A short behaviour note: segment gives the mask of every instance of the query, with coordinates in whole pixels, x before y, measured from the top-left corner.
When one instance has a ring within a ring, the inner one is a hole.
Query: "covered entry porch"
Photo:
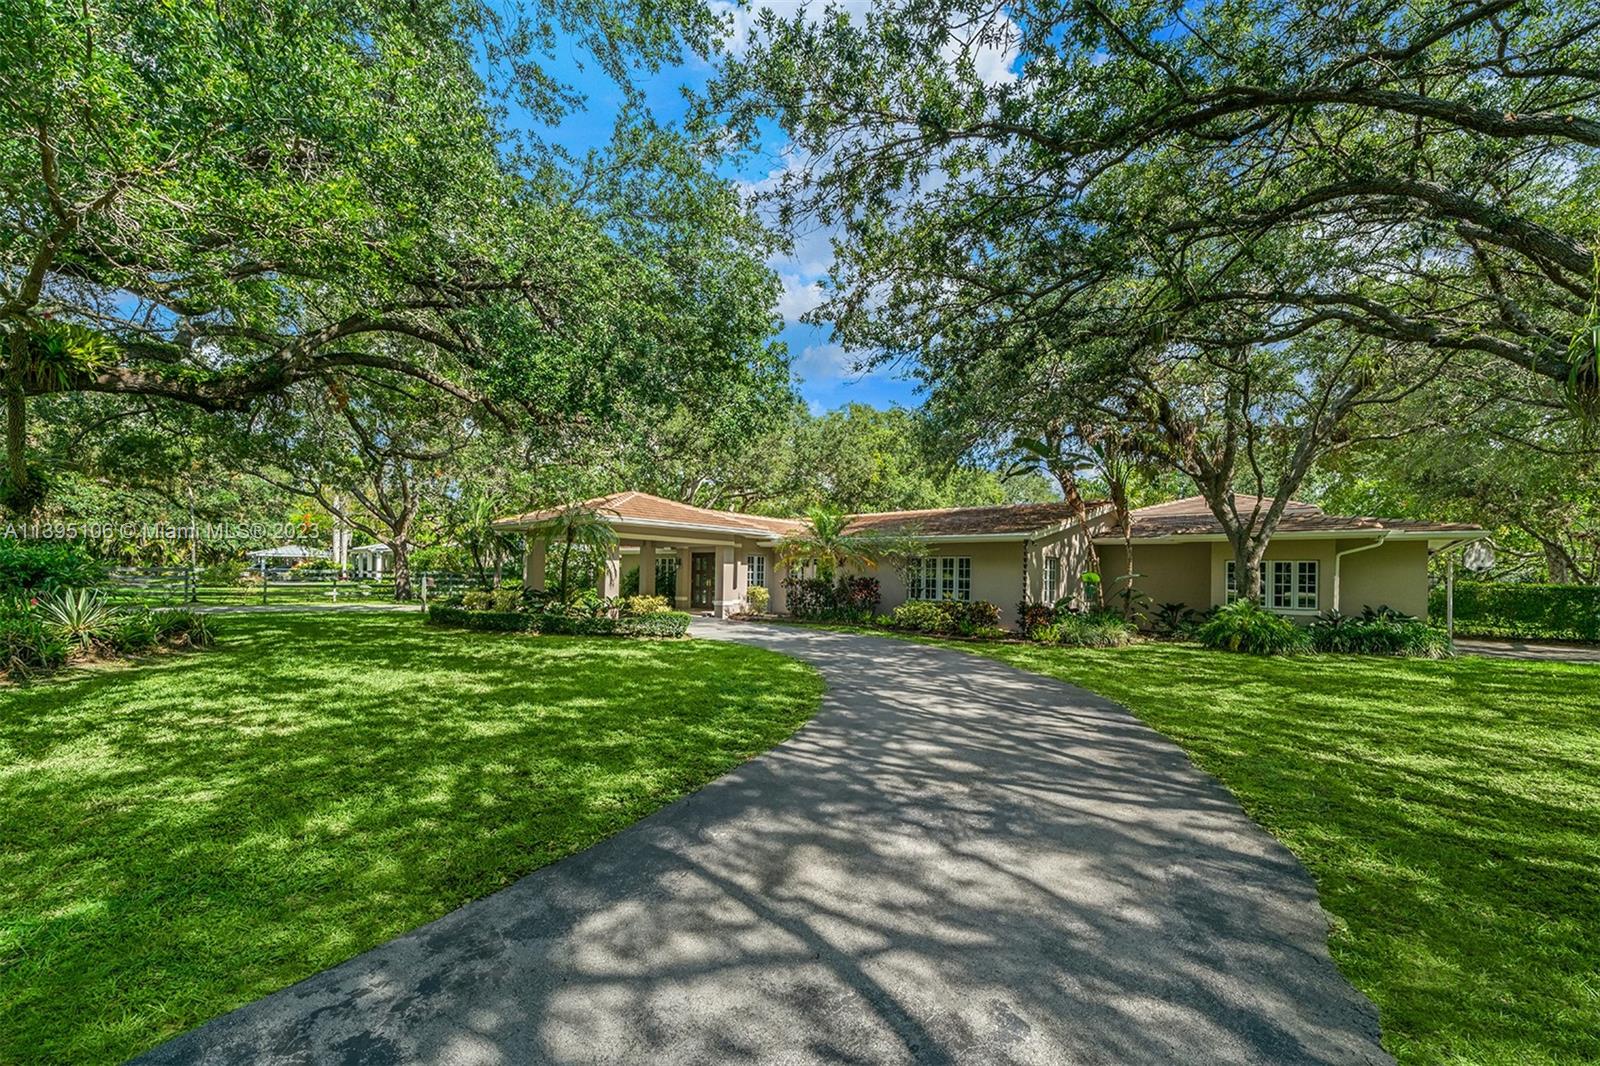
[[[597,590],[609,599],[621,595],[626,574],[637,567],[639,594],[666,596],[676,609],[725,617],[747,610],[751,584],[768,587],[771,611],[784,610],[783,587],[777,577],[777,542],[791,522],[697,508],[640,493],[625,493],[580,504],[611,526],[618,539],[601,563]],[[553,512],[547,511],[500,519],[495,527],[529,534],[523,562],[524,587],[545,589],[549,553],[555,549],[536,533]]]

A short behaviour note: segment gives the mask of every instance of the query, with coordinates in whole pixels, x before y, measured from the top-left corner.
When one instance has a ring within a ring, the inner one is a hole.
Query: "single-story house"
[[[1081,597],[1090,538],[1098,552],[1107,592],[1127,569],[1127,542],[1106,503],[1091,504],[1088,539],[1067,504],[1058,502],[861,514],[852,516],[847,532],[869,532],[922,542],[927,553],[904,568],[884,566],[878,572],[885,611],[911,599],[988,600],[1000,606],[1003,625],[1014,626],[1016,604]],[[679,608],[725,616],[745,610],[751,585],[768,587],[772,612],[786,610],[778,550],[784,537],[804,529],[804,521],[705,509],[638,492],[621,492],[581,503],[615,528],[619,544],[603,570],[601,592],[617,596],[626,570],[639,566],[641,592],[669,596]],[[1289,615],[1310,615],[1333,608],[1349,613],[1380,604],[1423,618],[1428,612],[1428,559],[1488,535],[1478,526],[1329,515],[1313,505],[1289,503],[1263,563],[1267,607]],[[1227,602],[1233,591],[1232,552],[1219,524],[1199,496],[1136,510],[1131,517],[1135,586],[1155,604],[1180,603],[1199,610]],[[544,587],[546,544],[530,540],[524,562],[524,580],[530,587]],[[499,519],[495,527],[510,531],[535,529],[556,512],[541,511]],[[1241,510],[1254,501],[1239,497]]]

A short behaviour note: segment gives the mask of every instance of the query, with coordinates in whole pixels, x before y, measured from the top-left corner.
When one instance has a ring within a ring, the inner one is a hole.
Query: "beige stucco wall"
[[[1364,606],[1387,606],[1419,618],[1426,618],[1428,611],[1428,548],[1425,541],[1388,542],[1376,548],[1345,556],[1341,565],[1340,610],[1346,614],[1359,613]],[[1361,546],[1363,541],[1340,541],[1337,548],[1342,549]]]
[[[1069,526],[1032,540],[1028,546],[1026,583],[1028,600],[1035,603],[1043,601],[1045,560],[1053,557],[1060,561],[1061,586],[1056,592],[1056,600],[1070,595],[1076,602],[1082,599],[1082,576],[1089,568],[1087,542],[1080,529],[1075,526]]]
[[[1213,602],[1211,575],[1212,555],[1210,543],[1136,545],[1134,551],[1135,588],[1149,596],[1153,605],[1172,602],[1184,604],[1202,611]],[[1109,603],[1120,587],[1114,579],[1127,573],[1127,553],[1122,545],[1099,545],[1101,571]]]
[[[1422,540],[1391,543],[1345,556],[1339,563],[1340,609],[1347,614],[1359,613],[1363,607],[1385,605],[1418,617],[1426,617],[1428,596],[1427,545]],[[1134,544],[1135,586],[1151,598],[1153,605],[1176,601],[1201,610],[1225,602],[1226,563],[1233,555],[1227,542]],[[1264,557],[1268,560],[1316,560],[1319,565],[1318,611],[1330,610],[1334,604],[1335,557],[1339,551],[1372,543],[1370,539],[1279,539],[1270,542]],[[1100,545],[1101,564],[1108,592],[1112,589],[1111,578],[1126,572],[1125,553],[1122,545]]]
[[[1023,561],[1025,546],[1023,540],[1010,541],[972,542],[944,541],[929,544],[926,554],[929,558],[966,557],[971,558],[972,576],[971,598],[995,603],[1000,609],[1001,626],[1013,627],[1016,620],[1015,606],[1023,595]],[[893,567],[883,566],[869,572],[880,580],[881,610],[887,613],[906,601],[906,591],[902,575]]]

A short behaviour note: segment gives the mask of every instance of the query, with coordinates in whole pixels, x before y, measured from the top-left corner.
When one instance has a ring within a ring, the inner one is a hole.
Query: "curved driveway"
[[[756,644],[814,662],[829,685],[820,714],[789,741],[595,847],[530,875],[507,889],[153,1050],[148,1063],[1103,1063],[1384,1063],[1374,1008],[1336,973],[1325,948],[1327,921],[1308,876],[1286,851],[1245,817],[1229,794],[1167,741],[1106,699],[981,657],[886,639],[777,627],[696,622],[697,635]]]

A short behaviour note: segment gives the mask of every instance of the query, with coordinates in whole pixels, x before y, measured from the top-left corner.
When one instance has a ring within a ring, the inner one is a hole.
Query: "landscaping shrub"
[[[215,631],[209,616],[190,609],[169,609],[154,612],[159,642],[170,647],[182,647],[201,648],[210,646],[215,640]]]
[[[0,671],[11,677],[26,677],[38,672],[58,668],[66,663],[69,652],[69,641],[24,604],[11,604],[0,610]]]
[[[38,610],[45,624],[59,632],[73,650],[82,653],[90,652],[95,646],[108,643],[115,620],[113,611],[101,594],[91,589],[64,589],[38,602]]]
[[[897,607],[890,615],[889,624],[894,628],[926,633],[971,636],[986,636],[1005,635],[999,626],[999,609],[996,604],[980,600],[970,601],[942,600],[938,601],[910,601]]]
[[[537,627],[537,616],[521,611],[506,612],[470,609],[462,605],[454,605],[436,601],[428,606],[427,619],[430,624],[452,626],[482,631],[531,631]]]
[[[1194,609],[1181,602],[1169,602],[1158,605],[1151,620],[1156,631],[1164,635],[1179,636],[1189,634],[1200,619]]]
[[[0,542],[0,596],[40,596],[71,588],[94,588],[104,581],[108,572],[105,564],[93,558],[82,547],[64,542],[26,543],[7,540]]]
[[[879,582],[876,577],[841,577],[836,584],[820,579],[787,578],[784,583],[789,612],[793,618],[841,621],[866,621],[875,613],[881,599]]]
[[[1024,636],[1031,636],[1036,629],[1050,624],[1055,620],[1056,614],[1055,608],[1052,604],[1034,603],[1024,600],[1017,604],[1018,630]]]
[[[1455,585],[1455,626],[1459,635],[1511,638],[1600,641],[1600,586],[1591,586],[1458,581]],[[1430,615],[1441,620],[1445,614],[1444,588],[1434,589],[1430,603]]]
[[[1419,620],[1394,613],[1373,612],[1362,617],[1351,617],[1327,611],[1309,628],[1312,648],[1320,652],[1430,658],[1444,658],[1454,653],[1445,630]]]
[[[619,619],[618,635],[648,638],[678,638],[686,636],[692,617],[686,612],[667,610]]]
[[[155,614],[146,607],[125,608],[118,612],[110,629],[109,638],[110,646],[119,654],[138,654],[149,651],[158,645],[161,639],[161,629]]]
[[[950,632],[951,621],[948,614],[941,610],[938,603],[931,601],[907,601],[894,609],[889,615],[888,624],[893,628],[926,633],[945,633]]]
[[[1310,650],[1310,637],[1306,630],[1250,600],[1239,600],[1215,610],[1213,616],[1196,628],[1195,635],[1199,642],[1211,648],[1262,655],[1277,655],[1303,653]]]
[[[467,591],[459,597],[459,604],[469,610],[503,612],[512,612],[520,609],[523,602],[521,590],[509,588],[496,589],[476,589]]]
[[[624,599],[620,610],[623,616],[634,617],[668,612],[672,610],[672,605],[666,597],[657,595],[635,595]]]
[[[747,599],[752,612],[758,614],[766,614],[770,605],[770,590],[764,586],[756,585],[749,588],[747,594]]]
[[[1032,633],[1032,639],[1048,644],[1084,647],[1119,647],[1131,643],[1137,634],[1136,627],[1116,612],[1103,610],[1076,614],[1066,614],[1057,621],[1036,628]]]

